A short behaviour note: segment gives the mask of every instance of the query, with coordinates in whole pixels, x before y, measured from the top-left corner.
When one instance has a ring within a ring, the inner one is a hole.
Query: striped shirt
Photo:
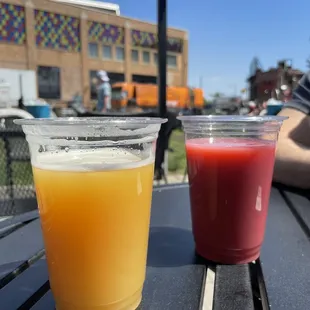
[[[293,93],[292,98],[292,100],[286,103],[284,107],[296,109],[308,115],[310,115],[310,71],[304,75],[299,82],[299,84]]]

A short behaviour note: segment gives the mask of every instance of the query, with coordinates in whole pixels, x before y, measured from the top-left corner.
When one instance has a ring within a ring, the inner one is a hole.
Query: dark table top
[[[307,274],[310,269],[310,203],[308,199],[296,194],[273,188],[270,200],[270,207],[265,240],[260,259],[251,264],[234,266],[211,264],[195,256],[194,244],[191,232],[188,185],[173,185],[154,188],[146,280],[140,310],[212,310],[222,310],[281,309],[288,310],[297,309],[304,310],[309,308],[310,300],[310,278]],[[0,309],[9,310],[23,309],[42,310],[54,310],[54,302],[49,286],[42,236],[37,212],[33,211],[0,222]]]

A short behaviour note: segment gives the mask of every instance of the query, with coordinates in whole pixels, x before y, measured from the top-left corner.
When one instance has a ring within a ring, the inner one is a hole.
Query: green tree
[[[220,92],[216,92],[210,96],[214,98],[219,98],[224,97],[224,94]]]

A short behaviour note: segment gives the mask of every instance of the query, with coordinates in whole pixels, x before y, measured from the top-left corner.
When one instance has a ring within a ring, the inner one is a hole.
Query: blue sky
[[[223,92],[230,95],[246,86],[245,80],[249,73],[250,63],[254,56],[258,57],[264,69],[275,66],[278,59],[285,58],[293,59],[293,66],[302,70],[306,70],[306,60],[310,54],[310,1],[304,0],[295,0],[295,2],[287,0],[260,0],[256,1],[242,0],[168,0],[168,26],[186,29],[189,33],[189,84],[193,86],[199,86],[199,78],[202,77],[204,91],[207,96],[218,91]],[[121,15],[140,19],[151,22],[156,22],[156,0],[127,0],[111,1],[106,1],[119,4],[121,9]]]

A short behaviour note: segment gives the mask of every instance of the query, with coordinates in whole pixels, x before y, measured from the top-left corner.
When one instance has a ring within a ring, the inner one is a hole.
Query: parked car
[[[224,114],[231,114],[235,113],[239,110],[240,106],[240,99],[236,97],[222,97],[218,98],[215,98],[213,102],[214,108],[215,106],[216,111],[220,111]]]

